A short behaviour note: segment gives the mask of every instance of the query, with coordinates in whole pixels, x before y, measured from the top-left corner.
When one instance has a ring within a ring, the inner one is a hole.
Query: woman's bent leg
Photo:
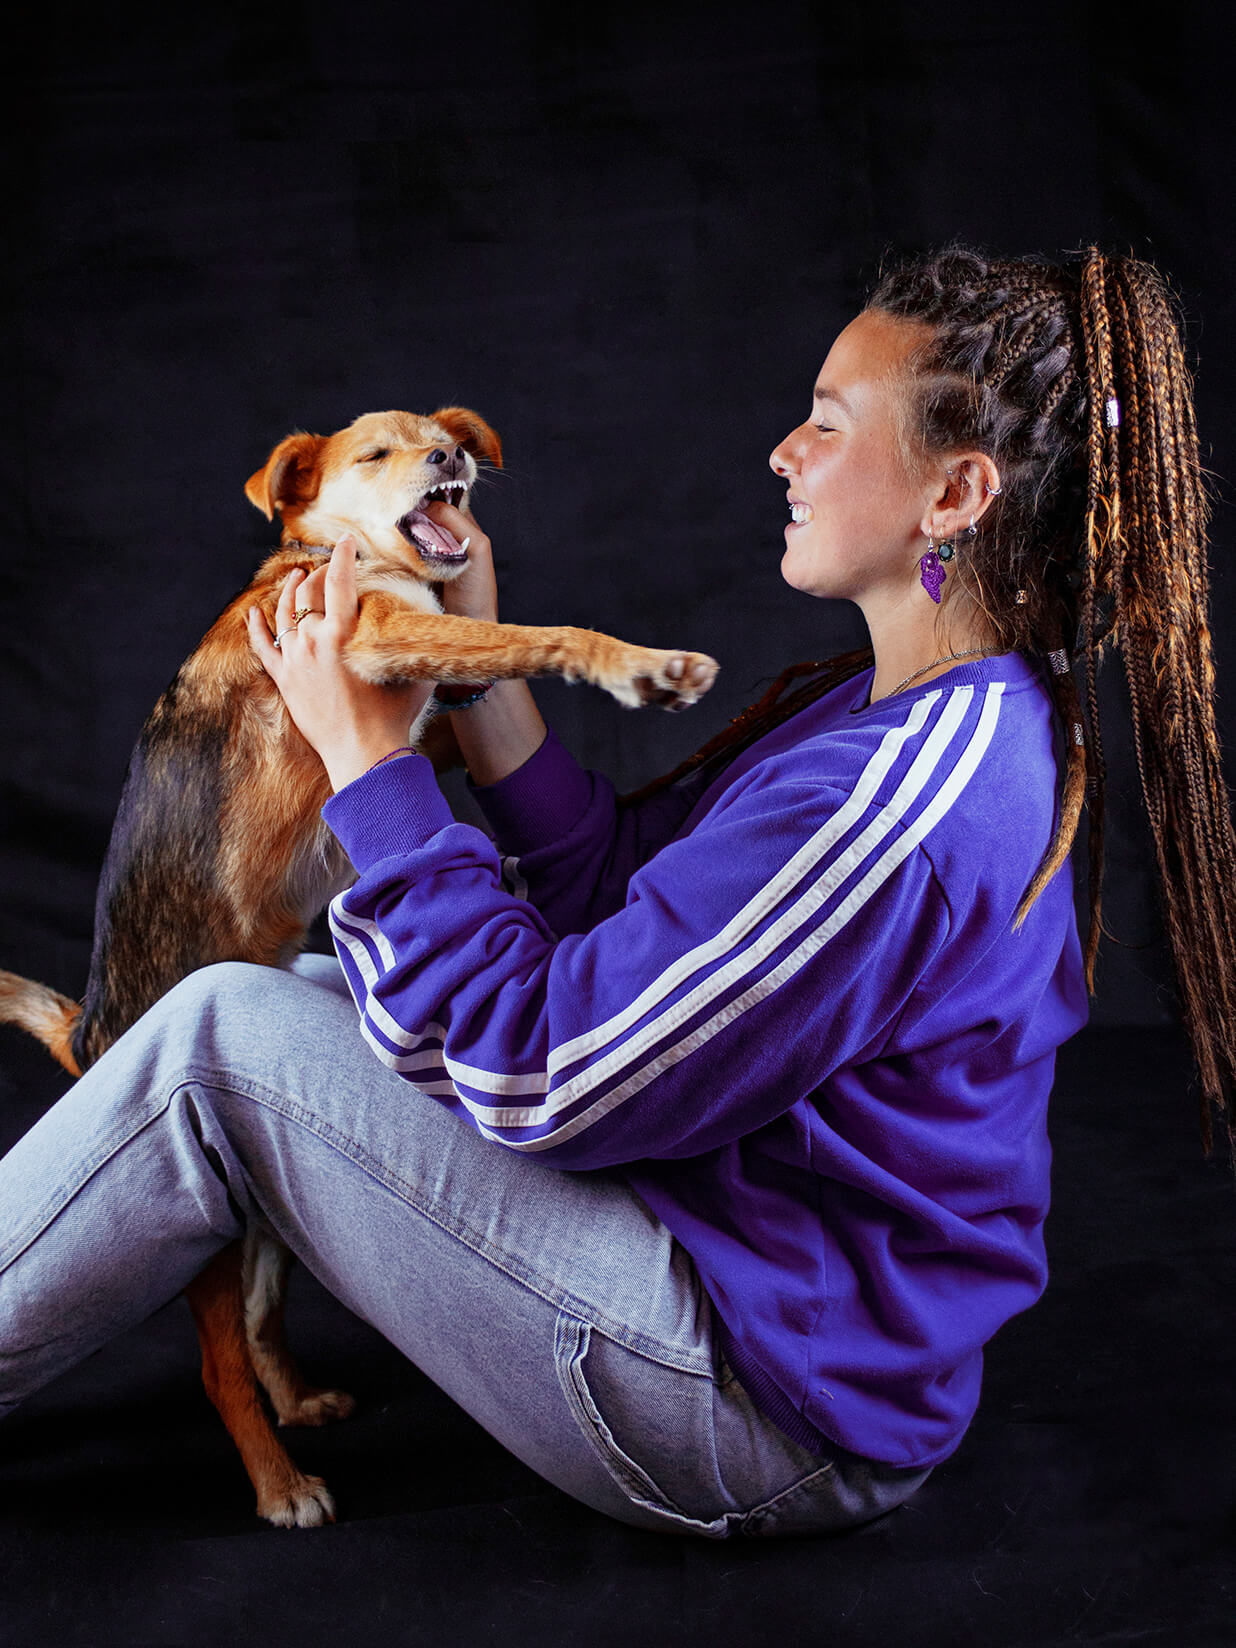
[[[561,1174],[490,1144],[376,1061],[359,1036],[351,1003],[309,979],[233,963],[194,975],[153,1008],[0,1163],[0,1412],[172,1297],[253,1219],[266,1222],[332,1292],[398,1346],[509,1449],[574,1497],[633,1524],[714,1533],[837,1525],[879,1513],[914,1485],[841,1456],[834,1462],[809,1456],[758,1416],[714,1352],[711,1308],[685,1252],[617,1177]]]

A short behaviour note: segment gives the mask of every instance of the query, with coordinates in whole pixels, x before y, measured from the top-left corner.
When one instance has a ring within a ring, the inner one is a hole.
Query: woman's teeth
[[[794,523],[801,524],[808,522],[813,519],[813,512],[810,505],[803,503],[794,503],[791,507],[791,516]]]

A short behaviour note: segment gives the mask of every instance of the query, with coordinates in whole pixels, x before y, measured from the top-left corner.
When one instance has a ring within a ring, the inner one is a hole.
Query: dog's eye
[[[365,464],[381,462],[389,455],[389,449],[379,449],[362,456],[358,461]]]

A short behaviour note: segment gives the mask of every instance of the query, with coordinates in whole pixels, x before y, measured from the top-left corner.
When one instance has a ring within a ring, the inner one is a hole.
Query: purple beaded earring
[[[937,550],[931,529],[927,529],[929,548],[920,559],[920,581],[933,601],[939,605],[941,598],[941,591],[946,575],[943,564],[953,559],[956,549],[955,542],[942,541]],[[972,539],[978,533],[972,516],[967,534]]]
[[[920,581],[934,603],[939,604],[941,599],[940,591],[945,580],[946,574],[942,563],[952,559],[954,552],[954,544],[942,543],[937,551],[931,531],[928,531],[929,549],[920,557]]]

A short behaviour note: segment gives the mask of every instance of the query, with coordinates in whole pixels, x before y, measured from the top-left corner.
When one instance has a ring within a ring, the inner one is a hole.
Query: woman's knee
[[[177,983],[139,1022],[125,1039],[140,1055],[143,1045],[157,1054],[162,1074],[211,1083],[226,1077],[223,1085],[249,1091],[256,1085],[302,1090],[308,1073],[341,1064],[349,1030],[359,1047],[354,1006],[335,992],[288,970],[231,960],[206,966]]]
[[[183,1026],[207,1026],[220,1021],[252,1021],[255,1026],[275,1008],[275,1004],[292,981],[283,970],[247,962],[225,961],[203,966],[178,982],[150,1009],[150,1014]]]
[[[286,986],[288,977],[279,970],[254,964],[229,961],[208,965],[182,978],[137,1021],[110,1052],[115,1055],[136,1057],[142,1066],[153,1055],[166,1070],[168,1059],[186,1076],[203,1062],[213,1067],[226,1048],[261,1049],[272,1030],[287,1014],[279,1004],[280,985]]]

